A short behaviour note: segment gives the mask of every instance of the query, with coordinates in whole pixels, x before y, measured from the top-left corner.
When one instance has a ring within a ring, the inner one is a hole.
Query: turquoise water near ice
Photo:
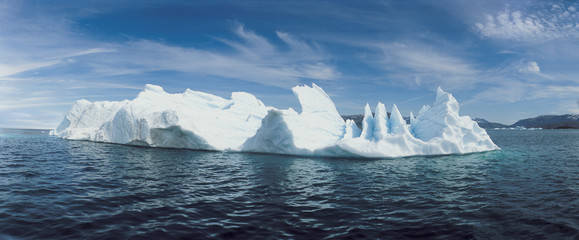
[[[48,136],[46,132],[30,130],[0,130],[0,239],[284,239],[530,239],[577,239],[579,235],[579,130],[487,131],[493,140],[502,150],[475,154],[387,159],[314,158],[244,153],[230,153],[137,147],[80,141],[70,141]]]

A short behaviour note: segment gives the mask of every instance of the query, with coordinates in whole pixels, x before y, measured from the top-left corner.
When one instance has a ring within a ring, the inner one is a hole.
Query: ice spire
[[[409,129],[412,135],[414,135],[414,129],[416,125],[416,118],[414,116],[412,111],[411,110],[409,117],[410,118],[409,125]]]
[[[394,103],[390,118],[390,133],[393,134],[401,134],[405,132],[408,132],[408,128],[396,105]]]
[[[383,103],[379,102],[376,107],[375,109],[374,128],[374,139],[377,141],[383,139],[387,136],[388,132],[388,128],[387,123],[388,120],[387,113],[385,106]]]
[[[366,104],[365,109],[365,113],[364,118],[362,123],[362,127],[361,138],[369,140],[373,138],[374,126],[374,119],[372,115],[372,113],[370,109],[369,104]]]
[[[347,119],[345,123],[346,123],[344,138],[355,138],[360,137],[361,131],[353,120],[349,119]]]

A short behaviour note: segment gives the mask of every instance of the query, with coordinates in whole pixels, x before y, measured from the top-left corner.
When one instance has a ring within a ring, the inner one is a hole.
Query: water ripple
[[[75,141],[67,141],[43,135],[0,136],[0,239],[91,239],[114,238],[147,239],[301,239],[496,239],[529,238],[573,239],[579,237],[579,154],[578,131],[490,131],[491,137],[503,150],[494,152],[451,156],[402,158],[381,160],[304,158],[259,154],[204,152],[175,149],[157,149]]]

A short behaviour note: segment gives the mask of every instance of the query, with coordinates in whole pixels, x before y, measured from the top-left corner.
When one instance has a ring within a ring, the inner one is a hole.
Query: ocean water
[[[325,239],[579,239],[579,130],[488,131],[494,141],[503,150],[475,154],[387,159],[310,158],[260,154],[211,152],[176,149],[159,149],[59,139],[38,131],[4,130],[0,132],[0,239]]]

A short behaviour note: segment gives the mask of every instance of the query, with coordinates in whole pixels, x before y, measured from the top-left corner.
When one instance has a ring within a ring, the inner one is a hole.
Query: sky
[[[189,89],[211,93],[229,99],[231,92],[240,91],[252,93],[267,105],[283,109],[291,107],[299,111],[300,107],[291,90],[292,86],[316,83],[333,99],[340,114],[361,114],[366,103],[373,106],[382,101],[389,111],[395,103],[404,115],[418,112],[423,105],[433,104],[437,86],[453,94],[460,103],[460,114],[510,125],[520,119],[549,114],[579,113],[579,3],[574,1],[496,1],[492,0],[390,1],[349,1],[343,0],[321,1],[171,1],[138,1],[0,0],[0,128],[55,128],[76,100],[103,101],[116,101],[135,98],[147,83],[161,85],[167,92],[178,93]]]

